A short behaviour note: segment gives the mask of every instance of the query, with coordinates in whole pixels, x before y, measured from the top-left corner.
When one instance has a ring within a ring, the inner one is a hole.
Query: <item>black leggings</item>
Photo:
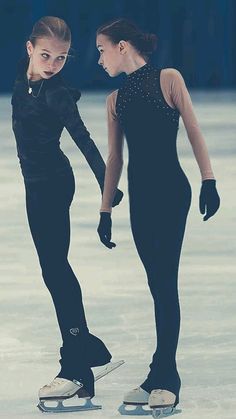
[[[186,220],[191,201],[191,188],[185,175],[181,173],[174,177],[173,185],[164,178],[162,184],[158,185],[158,181],[155,185],[146,183],[140,190],[140,182],[136,184],[129,183],[130,206],[131,227],[137,249],[147,274],[148,283],[154,301],[157,341],[157,346],[150,367],[150,372],[141,387],[149,392],[159,388],[171,391],[177,396],[176,405],[179,400],[179,393],[181,381],[176,366],[176,354],[180,325],[180,311],[178,295],[178,271],[181,248],[184,235]]]
[[[75,182],[73,172],[68,173],[46,181],[41,181],[33,183],[25,183],[26,191],[26,205],[29,224],[32,236],[38,255],[44,281],[52,297],[55,308],[63,342],[61,353],[62,376],[69,379],[76,378],[76,368],[80,374],[82,367],[102,365],[110,361],[111,355],[101,340],[90,334],[87,326],[82,299],[81,289],[78,281],[67,259],[70,241],[70,217],[69,212],[75,189]]]

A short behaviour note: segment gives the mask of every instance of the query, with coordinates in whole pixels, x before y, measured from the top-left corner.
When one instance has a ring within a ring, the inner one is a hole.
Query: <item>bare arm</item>
[[[178,109],[181,115],[185,127],[196,159],[201,173],[202,180],[211,179],[215,179],[212,169],[205,141],[200,129],[193,107],[191,99],[182,76],[176,69],[169,68],[161,70],[161,86],[163,94],[168,104],[174,108]]]
[[[104,188],[101,207],[100,212],[111,212],[113,199],[119,182],[122,170],[123,164],[123,154],[124,136],[123,131],[118,121],[115,110],[115,106],[117,94],[117,90],[107,97],[107,109],[108,131],[108,157],[106,167],[105,177]]]

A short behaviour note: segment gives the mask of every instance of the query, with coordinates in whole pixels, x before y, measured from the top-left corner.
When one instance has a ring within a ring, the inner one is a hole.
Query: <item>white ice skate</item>
[[[144,390],[140,387],[138,387],[125,394],[123,403],[118,410],[121,415],[151,415],[155,418],[164,418],[181,412],[181,410],[177,410],[174,406],[176,396],[169,391],[160,389],[154,390],[150,394]],[[149,409],[144,408],[145,405],[149,405]],[[136,407],[131,410],[131,406]],[[126,407],[129,405],[130,409]]]
[[[42,387],[39,391],[39,401],[38,408],[43,412],[51,412],[55,413],[60,412],[68,412],[90,410],[101,409],[101,406],[95,405],[92,404],[89,394],[83,389],[83,384],[76,380],[71,381],[63,378],[56,377],[51,383]],[[85,404],[65,406],[63,403],[64,400],[69,399],[74,397],[76,395],[80,398],[85,400]],[[49,402],[53,402],[52,401],[57,403],[56,406],[51,406],[45,405],[45,402]]]
[[[147,410],[142,407],[149,404],[148,403],[150,394],[144,390],[140,387],[137,387],[124,395],[123,403],[124,404],[120,406],[118,410],[120,414],[125,415],[147,415],[151,414],[151,410]],[[130,406],[130,408],[126,408],[128,407],[126,406]],[[133,406],[135,407],[131,408]]]
[[[95,405],[91,402],[91,398],[90,396],[83,387],[83,384],[76,380],[71,381],[64,378],[56,377],[51,383],[42,387],[39,391],[39,402],[37,406],[42,412],[51,412],[55,413],[62,412],[70,412],[101,409],[103,407],[100,405]],[[98,372],[95,376],[95,382],[123,364],[124,362],[123,360],[115,362],[110,362]],[[83,399],[86,403],[79,405],[72,405],[64,406],[63,401],[67,400],[72,398],[77,395],[79,399]],[[47,402],[54,402],[54,406],[49,406],[45,404]]]
[[[160,389],[156,389],[151,392],[149,399],[149,406],[152,410],[153,419],[154,418],[164,418],[181,412],[181,410],[177,410],[174,406],[176,399],[176,395],[171,392],[167,390]]]

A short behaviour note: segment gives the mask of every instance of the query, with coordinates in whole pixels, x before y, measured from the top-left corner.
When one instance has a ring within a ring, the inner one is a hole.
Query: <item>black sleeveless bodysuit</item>
[[[176,141],[179,123],[179,111],[170,107],[165,100],[160,87],[160,70],[148,64],[129,74],[123,85],[118,92],[116,103],[116,111],[119,122],[123,129],[126,137],[129,155],[128,172],[128,185],[130,201],[130,215],[132,232],[137,249],[146,271],[149,287],[154,300],[157,338],[157,346],[150,367],[150,372],[141,387],[150,393],[154,389],[166,389],[176,394],[176,405],[179,399],[180,379],[176,365],[176,352],[178,340],[180,321],[180,314],[177,285],[179,260],[187,216],[191,200],[191,187],[179,163],[176,148]]]

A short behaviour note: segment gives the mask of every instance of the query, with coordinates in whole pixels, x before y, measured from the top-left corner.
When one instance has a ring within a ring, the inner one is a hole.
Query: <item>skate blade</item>
[[[38,405],[37,406],[41,412],[48,413],[57,413],[70,412],[74,412],[92,410],[97,410],[102,408],[102,406],[100,405],[94,405],[91,401],[90,399],[86,400],[84,405],[78,406],[67,406],[63,405],[63,401],[59,400],[52,400],[50,401],[58,404],[55,406],[49,406],[45,405],[46,401],[40,401]]]
[[[153,418],[158,419],[165,418],[171,416],[175,414],[181,413],[182,410],[180,409],[176,409],[176,408],[172,406],[173,407],[159,408],[153,408],[152,413]]]
[[[143,407],[145,406],[149,406],[146,404],[141,404],[137,405],[125,404],[123,403],[118,409],[119,413],[122,415],[135,415],[139,416],[150,415],[152,414],[152,410],[148,410]]]
[[[114,362],[110,362],[103,368],[98,372],[97,373],[96,372],[94,377],[95,381],[97,381],[119,367],[124,364],[125,361],[123,360],[119,360],[121,361]]]

